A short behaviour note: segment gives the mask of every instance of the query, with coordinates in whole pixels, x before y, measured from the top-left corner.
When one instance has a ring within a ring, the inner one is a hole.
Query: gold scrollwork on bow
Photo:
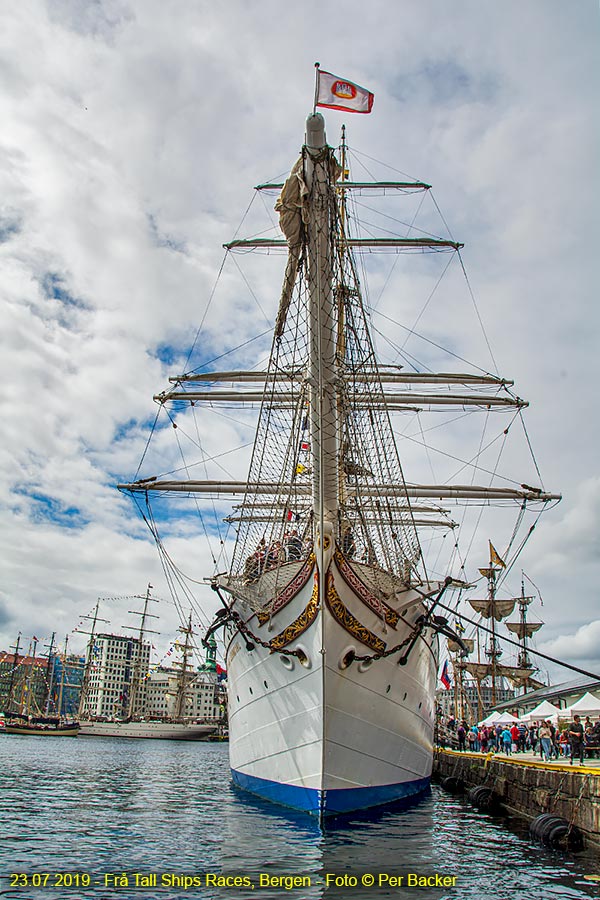
[[[398,612],[396,611],[384,601],[379,599],[372,594],[351,567],[339,549],[335,550],[334,558],[344,580],[358,597],[375,613],[386,621],[392,628],[396,628],[400,618]]]
[[[312,625],[316,618],[319,606],[319,584],[318,573],[315,572],[314,585],[311,597],[306,607],[295,620],[280,633],[273,638],[269,643],[269,647],[273,650],[281,650],[307,630]]]
[[[386,648],[386,643],[358,621],[354,615],[347,609],[336,590],[332,573],[329,572],[327,581],[326,604],[332,615],[341,626],[345,630],[359,641],[367,646],[376,653],[383,653]]]

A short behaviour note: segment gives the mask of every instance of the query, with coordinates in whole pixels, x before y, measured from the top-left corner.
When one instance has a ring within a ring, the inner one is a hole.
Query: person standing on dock
[[[580,717],[578,715],[574,715],[574,721],[570,728],[569,733],[571,749],[571,765],[573,765],[574,757],[578,756],[580,761],[580,765],[584,766],[584,728],[580,721]]]
[[[508,755],[512,755],[512,735],[510,730],[508,726],[502,731],[502,736],[503,752]]]
[[[538,730],[538,734],[540,741],[540,759],[548,761],[552,756],[552,734],[549,722],[544,721]]]

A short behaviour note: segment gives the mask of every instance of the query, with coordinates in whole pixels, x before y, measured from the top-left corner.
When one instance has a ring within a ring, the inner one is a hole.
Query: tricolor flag
[[[448,660],[446,660],[443,667],[441,674],[440,679],[445,689],[447,690],[450,688],[451,684],[448,672]]]
[[[216,668],[217,680],[222,681],[227,679],[227,673],[226,669],[217,663]]]
[[[496,565],[506,569],[506,564],[500,557],[490,541],[489,540],[490,561],[492,565]]]
[[[317,80],[315,105],[323,107],[360,113],[370,113],[373,106],[374,94],[359,85],[317,68]]]

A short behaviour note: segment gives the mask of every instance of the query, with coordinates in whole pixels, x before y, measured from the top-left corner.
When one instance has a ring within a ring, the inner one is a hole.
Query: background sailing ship
[[[429,185],[415,180],[364,182],[349,178],[347,146],[343,139],[339,162],[326,143],[321,115],[308,117],[306,145],[287,182],[260,184],[258,193],[275,192],[283,237],[235,240],[225,246],[231,252],[288,250],[269,363],[237,371],[189,371],[171,379],[172,387],[155,397],[177,431],[190,433],[191,417],[200,408],[195,452],[210,421],[203,407],[260,405],[248,480],[191,477],[192,464],[185,462],[187,478],[150,476],[120,487],[136,496],[166,561],[153,496],[192,496],[202,517],[210,503],[237,496],[239,505],[225,519],[237,531],[233,548],[222,542],[212,586],[223,604],[211,633],[224,626],[229,684],[230,742],[232,775],[240,787],[314,814],[321,818],[418,794],[427,787],[431,771],[438,633],[449,634],[447,619],[440,614],[442,594],[466,583],[448,503],[518,505],[520,522],[530,506],[536,510],[559,497],[485,467],[484,447],[458,470],[471,465],[472,480],[419,484],[405,479],[397,445],[401,429],[395,417],[420,416],[423,410],[508,411],[518,418],[526,403],[512,393],[511,381],[481,369],[457,374],[377,362],[360,253],[380,252],[458,255],[462,244],[415,227],[413,218],[404,235],[389,237],[390,216],[358,233],[357,205],[348,199],[353,194],[428,195]],[[445,571],[430,536],[438,529],[452,536]],[[363,99],[364,89],[329,75],[328,87]],[[226,574],[217,568],[226,550],[232,550]],[[418,442],[428,456],[430,448],[424,438]],[[474,480],[484,472],[487,484]]]
[[[10,659],[4,660],[2,692],[3,733],[17,735],[33,735],[49,737],[76,737],[79,732],[79,723],[72,714],[65,714],[65,699],[69,684],[67,680],[67,659],[68,635],[65,641],[64,653],[61,658],[55,651],[53,633],[46,658],[39,658],[37,654],[38,638],[33,637],[28,654],[19,656],[21,637],[19,633]]]
[[[81,735],[95,737],[116,737],[173,740],[203,740],[218,732],[224,720],[220,699],[221,690],[218,684],[215,642],[207,649],[205,662],[196,669],[190,663],[196,648],[191,611],[185,625],[179,629],[184,640],[174,642],[175,654],[170,668],[150,667],[151,645],[147,639],[148,635],[157,633],[148,627],[148,618],[158,618],[149,612],[149,604],[154,601],[148,585],[142,610],[132,612],[141,615],[136,637],[97,632],[99,602],[92,615],[79,709]],[[202,710],[194,709],[201,694]]]
[[[520,596],[506,598],[497,596],[497,580],[506,567],[490,541],[490,563],[479,571],[485,582],[487,596],[483,599],[468,597],[466,602],[479,615],[482,626],[470,630],[470,636],[465,636],[465,629],[457,610],[457,628],[461,641],[448,640],[447,645],[454,675],[450,708],[445,710],[461,720],[480,721],[497,704],[506,702],[516,695],[543,687],[537,666],[530,652],[530,639],[543,626],[543,622],[529,620],[529,609],[536,597],[525,593],[524,573],[522,577]],[[508,630],[509,644],[500,628],[501,624]]]

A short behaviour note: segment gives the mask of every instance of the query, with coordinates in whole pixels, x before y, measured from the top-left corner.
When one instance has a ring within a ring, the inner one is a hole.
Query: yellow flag
[[[506,568],[506,564],[500,557],[490,541],[489,540],[490,560],[491,564]]]
[[[296,467],[296,474],[302,474],[305,470],[306,467],[300,463],[298,463]]]

